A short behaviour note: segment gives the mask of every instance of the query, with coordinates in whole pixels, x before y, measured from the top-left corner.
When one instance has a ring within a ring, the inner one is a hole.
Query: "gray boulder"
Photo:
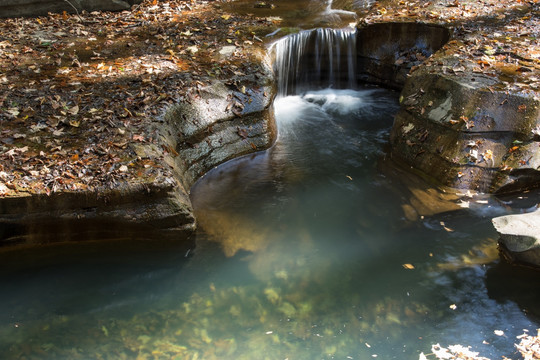
[[[493,218],[492,222],[496,229],[500,235],[500,240],[499,242],[501,250],[506,257],[513,262],[540,267],[540,209],[530,213],[509,215]]]

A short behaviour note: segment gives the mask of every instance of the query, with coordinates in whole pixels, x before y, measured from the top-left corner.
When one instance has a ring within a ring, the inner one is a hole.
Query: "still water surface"
[[[493,359],[516,356],[513,344],[525,328],[533,332],[540,324],[538,274],[510,268],[491,254],[497,238],[489,217],[511,211],[494,199],[487,198],[487,204],[410,221],[404,217],[403,206],[408,200],[402,178],[384,170],[385,147],[398,99],[394,93],[378,89],[318,91],[277,99],[275,107],[279,130],[278,142],[270,150],[231,161],[211,171],[192,188],[192,198],[200,224],[196,250],[187,256],[175,252],[132,248],[124,257],[112,252],[58,251],[47,259],[26,253],[8,255],[10,263],[19,265],[0,270],[0,359],[371,359],[417,359],[420,352],[429,353],[432,344],[465,344]],[[505,336],[494,335],[494,330],[504,330]]]

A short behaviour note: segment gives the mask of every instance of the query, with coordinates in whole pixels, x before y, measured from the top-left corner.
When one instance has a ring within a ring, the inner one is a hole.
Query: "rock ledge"
[[[492,219],[493,224],[500,235],[500,241],[501,249],[506,256],[512,261],[529,265],[540,267],[540,209],[536,211],[524,214],[517,214],[498,217]]]

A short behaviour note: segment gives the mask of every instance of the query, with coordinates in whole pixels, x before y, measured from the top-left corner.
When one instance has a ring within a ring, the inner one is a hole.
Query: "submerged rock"
[[[500,241],[501,249],[506,256],[512,261],[529,265],[540,267],[540,209],[530,213],[509,215],[498,217],[492,220],[493,224],[500,235]]]

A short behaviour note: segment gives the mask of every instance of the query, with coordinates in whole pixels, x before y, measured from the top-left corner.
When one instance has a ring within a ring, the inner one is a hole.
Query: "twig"
[[[85,22],[84,21],[81,17],[77,8],[68,0],[63,0],[67,3],[74,9],[77,15],[77,16],[81,22]]]

